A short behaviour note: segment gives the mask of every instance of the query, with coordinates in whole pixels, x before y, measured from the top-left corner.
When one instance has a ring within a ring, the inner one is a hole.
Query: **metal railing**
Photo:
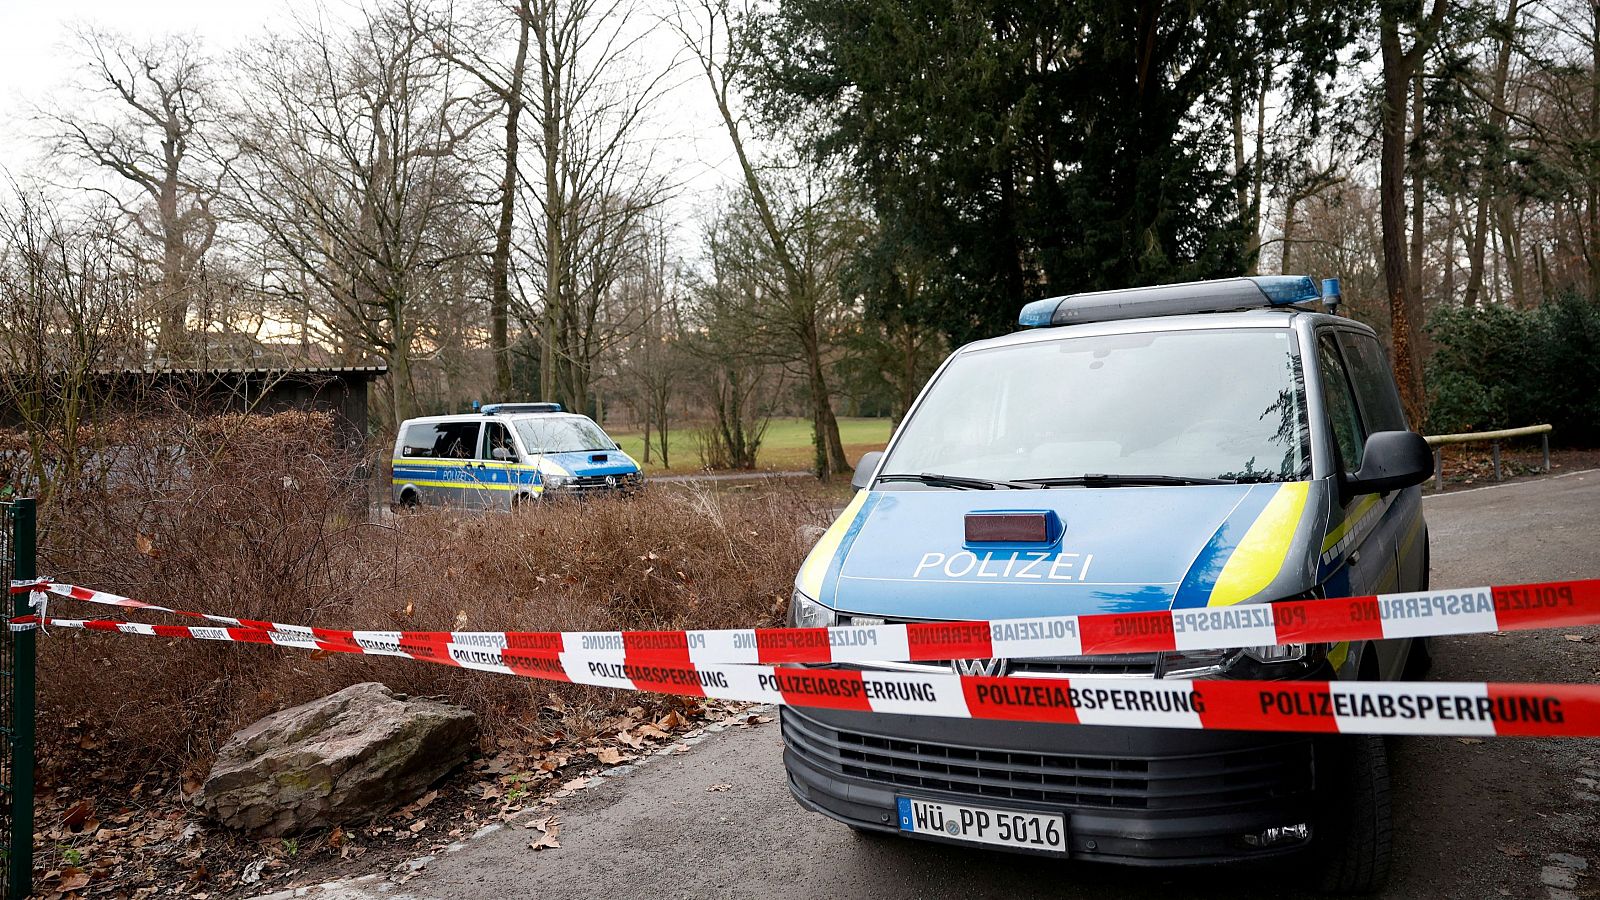
[[[1502,441],[1514,438],[1537,435],[1541,436],[1543,455],[1543,469],[1548,474],[1551,470],[1549,435],[1554,429],[1549,423],[1531,426],[1485,432],[1425,436],[1426,442],[1433,448],[1434,462],[1434,479],[1436,491],[1443,489],[1442,450],[1445,445],[1491,441],[1495,482],[1503,479],[1500,446]]]
[[[35,632],[8,632],[0,638],[0,827],[5,835],[4,864],[0,869],[0,900],[26,897],[32,892],[33,839],[35,688]],[[13,580],[35,578],[35,500],[26,498],[0,503],[0,573],[7,588]],[[17,594],[8,607],[14,615],[27,615],[28,594]]]

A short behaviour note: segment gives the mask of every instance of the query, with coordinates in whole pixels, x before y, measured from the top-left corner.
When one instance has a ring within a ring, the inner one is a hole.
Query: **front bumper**
[[[1246,839],[1271,829],[1313,822],[1316,746],[1307,736],[998,722],[786,708],[781,711],[785,763],[791,791],[803,806],[861,829],[896,832],[896,797],[900,794],[971,805],[1066,813],[1069,855],[1074,858],[1151,866],[1215,863],[1272,858],[1304,848],[1308,840],[1290,840],[1264,845]],[[935,835],[917,835],[928,840],[947,840]]]
[[[607,475],[564,476],[560,486],[551,485],[547,481],[544,493],[547,499],[566,498],[615,494],[631,494],[641,489],[645,481],[641,472],[635,472]]]

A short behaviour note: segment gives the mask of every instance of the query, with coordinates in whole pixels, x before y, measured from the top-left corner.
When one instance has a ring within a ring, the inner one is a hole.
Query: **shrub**
[[[1428,432],[1440,433],[1492,430],[1547,422],[1555,426],[1554,440],[1588,447],[1600,442],[1600,305],[1566,295],[1531,311],[1492,305],[1476,309],[1440,308],[1428,326],[1437,346],[1425,369],[1429,395]]]
[[[798,527],[826,520],[826,506],[776,485],[763,493],[724,494],[664,489],[628,498],[542,504],[514,514],[464,515],[442,510],[369,521],[365,514],[365,483],[350,478],[364,461],[334,448],[328,423],[316,416],[290,415],[232,420],[175,420],[141,429],[142,443],[122,448],[120,478],[52,503],[41,537],[41,571],[57,578],[182,609],[337,628],[441,630],[668,629],[776,624],[784,612],[792,577],[809,545]],[[57,631],[40,640],[40,724],[48,765],[70,766],[84,746],[105,751],[101,759],[166,759],[198,771],[233,730],[263,715],[367,679],[381,681],[400,692],[449,698],[478,712],[488,741],[511,730],[536,734],[559,727],[571,734],[641,700],[638,695],[507,677],[403,660],[336,654],[324,657],[273,648]],[[117,612],[60,600],[52,613],[96,618]],[[153,614],[142,619],[171,624],[177,620]]]

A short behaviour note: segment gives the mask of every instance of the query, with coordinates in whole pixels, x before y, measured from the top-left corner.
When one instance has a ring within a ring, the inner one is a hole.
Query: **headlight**
[[[1308,655],[1309,649],[1307,644],[1287,644],[1245,648],[1244,654],[1258,662],[1267,664],[1303,661]]]
[[[1288,644],[1245,648],[1240,651],[1226,671],[1224,677],[1241,679],[1276,680],[1303,678],[1317,669],[1326,657],[1327,644]]]
[[[788,618],[788,622],[791,627],[832,627],[836,621],[835,611],[807,597],[796,589],[792,594]]]
[[[546,488],[559,489],[565,485],[567,479],[563,476],[557,475],[547,475],[543,477],[543,482]]]

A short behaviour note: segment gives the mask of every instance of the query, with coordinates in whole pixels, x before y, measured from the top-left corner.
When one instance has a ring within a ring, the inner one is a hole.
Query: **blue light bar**
[[[499,403],[482,406],[482,413],[487,415],[525,413],[558,413],[563,411],[562,404],[554,402],[524,402],[520,403]]]
[[[1272,305],[1287,305],[1318,300],[1321,294],[1315,281],[1308,276],[1280,276],[1253,276],[1248,279],[1256,284]]]
[[[1252,276],[1115,290],[1082,293],[1033,301],[1023,307],[1018,320],[1022,327],[1045,327],[1146,317],[1282,307],[1314,301],[1322,297],[1315,282],[1307,276]]]
[[[1063,298],[1058,297],[1043,299],[1031,302],[1024,306],[1019,317],[1019,324],[1024,327],[1046,327],[1052,324],[1052,317]]]

